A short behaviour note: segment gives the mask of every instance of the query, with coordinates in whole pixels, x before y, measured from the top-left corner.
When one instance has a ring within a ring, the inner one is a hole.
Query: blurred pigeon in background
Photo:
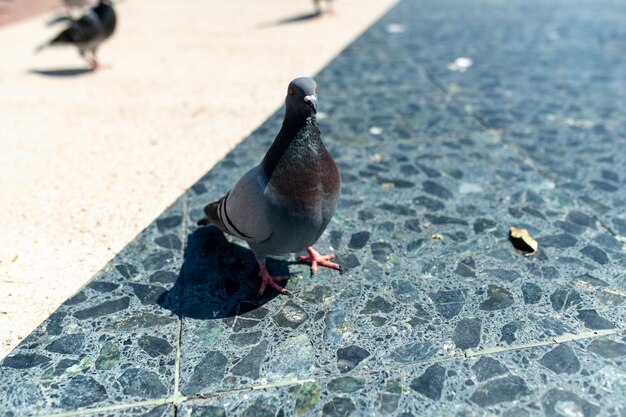
[[[330,15],[334,15],[334,13],[333,0],[313,0],[314,5],[316,14],[320,15],[325,12],[324,11]],[[324,10],[321,5],[324,1],[326,4],[326,9]]]
[[[79,50],[80,54],[90,65],[94,69],[98,69],[102,67],[97,60],[96,53],[97,49],[101,43],[112,35],[116,27],[117,19],[111,0],[100,0],[98,4],[79,19],[71,21],[70,26],[59,34],[58,36],[38,47],[37,52],[47,47],[57,45],[75,45]]]
[[[317,109],[317,87],[314,79],[303,77],[294,80],[289,84],[285,104],[285,116],[280,131],[260,164],[248,171],[225,196],[204,208],[206,217],[198,221],[199,225],[213,224],[223,231],[246,241],[255,255],[262,279],[259,294],[263,293],[267,285],[284,294],[286,290],[275,283],[289,277],[270,275],[265,264],[266,256],[297,252],[306,250],[310,256],[300,256],[299,261],[311,263],[312,273],[316,272],[318,265],[339,269],[339,265],[329,261],[334,255],[321,255],[310,246],[323,234],[335,211],[340,193],[340,175],[334,161],[322,143],[316,117]]]

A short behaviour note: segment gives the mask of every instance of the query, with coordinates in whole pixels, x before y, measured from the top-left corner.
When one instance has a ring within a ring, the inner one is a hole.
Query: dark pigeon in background
[[[98,61],[96,55],[97,49],[103,41],[109,38],[113,33],[115,29],[117,21],[116,13],[110,0],[100,0],[98,4],[79,19],[71,21],[70,26],[53,39],[45,43],[38,48],[38,51],[50,46],[59,45],[72,45],[77,46],[81,55],[90,65],[94,69],[98,69],[102,67]]]
[[[313,0],[315,11],[317,15],[321,15],[324,11],[321,5],[322,2],[325,1],[326,3],[326,13],[332,16],[335,13],[333,5],[333,0],[318,0]]]
[[[289,84],[285,104],[285,117],[280,131],[260,164],[248,171],[225,196],[205,207],[206,217],[199,221],[199,225],[213,224],[223,231],[246,241],[253,252],[259,265],[262,279],[259,295],[269,285],[284,295],[287,291],[275,283],[289,277],[269,275],[265,263],[266,256],[290,253],[306,250],[310,256],[300,256],[299,261],[311,263],[312,273],[316,272],[318,265],[339,269],[339,265],[329,261],[335,255],[321,255],[310,246],[323,234],[335,211],[340,193],[340,176],[337,166],[322,143],[316,117],[317,109],[317,87],[314,79],[303,77],[294,80]]]

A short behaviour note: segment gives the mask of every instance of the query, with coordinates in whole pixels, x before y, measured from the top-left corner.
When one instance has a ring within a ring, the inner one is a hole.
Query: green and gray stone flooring
[[[339,210],[316,248],[336,252],[346,272],[323,270],[314,276],[290,257],[274,258],[268,265],[273,274],[288,273],[291,296],[255,295],[259,284],[254,258],[244,244],[212,228],[197,228],[203,205],[222,195],[248,168],[259,162],[281,124],[282,108],[183,195],[104,268],[84,289],[67,301],[0,364],[0,416],[360,416],[365,415],[426,416],[626,416],[626,152],[626,3],[619,1],[403,0],[316,76],[320,89],[320,123],[325,142],[341,169],[343,185]],[[534,256],[525,256],[507,239],[510,226],[528,229],[541,248]]]

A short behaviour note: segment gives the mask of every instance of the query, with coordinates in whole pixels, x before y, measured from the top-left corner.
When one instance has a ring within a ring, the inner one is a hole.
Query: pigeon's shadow
[[[288,24],[299,23],[307,21],[318,18],[322,16],[322,12],[312,12],[314,13],[309,13],[290,17],[278,20],[273,22],[263,23],[258,25],[258,28],[262,29],[267,28]]]
[[[262,279],[258,276],[258,266],[252,252],[247,248],[228,242],[222,232],[216,228],[212,226],[200,228],[189,235],[184,255],[184,261],[174,286],[159,297],[158,304],[180,316],[198,319],[218,319],[242,314],[255,309],[277,296],[277,292],[267,288],[263,297],[257,294]],[[284,261],[268,259],[268,269],[275,275],[289,275],[288,263]]]
[[[86,68],[65,68],[61,69],[39,70],[30,70],[30,73],[40,75],[52,77],[68,77],[84,75],[95,71],[91,68]]]

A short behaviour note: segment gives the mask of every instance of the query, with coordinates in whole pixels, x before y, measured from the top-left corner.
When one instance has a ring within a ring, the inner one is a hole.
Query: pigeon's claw
[[[290,277],[288,276],[274,276],[270,275],[264,263],[259,264],[260,269],[259,274],[262,278],[262,283],[259,290],[259,295],[263,294],[265,290],[267,285],[271,286],[273,288],[277,291],[282,294],[288,295],[291,293],[284,288],[279,286],[276,282],[286,280]]]
[[[339,270],[341,270],[341,266],[336,263],[328,261],[336,256],[333,254],[325,255],[321,255],[315,250],[311,246],[306,249],[310,256],[303,256],[299,257],[299,262],[304,262],[311,263],[311,270],[313,274],[317,272],[318,265],[327,267]]]
[[[101,70],[108,67],[105,65],[94,59],[94,60],[90,62],[90,64],[93,70],[96,71]]]

